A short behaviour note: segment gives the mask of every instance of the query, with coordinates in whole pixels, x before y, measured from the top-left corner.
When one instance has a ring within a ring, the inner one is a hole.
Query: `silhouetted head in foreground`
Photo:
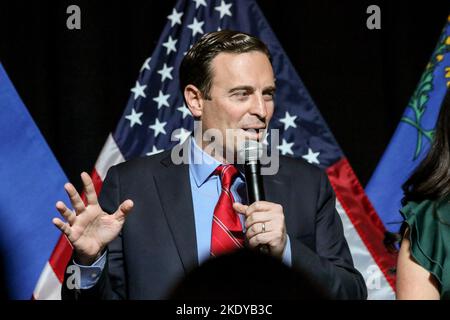
[[[305,275],[286,266],[279,260],[271,256],[254,251],[244,249],[208,260],[185,277],[168,298],[175,299],[216,300],[233,299],[329,299],[324,290],[317,285]]]

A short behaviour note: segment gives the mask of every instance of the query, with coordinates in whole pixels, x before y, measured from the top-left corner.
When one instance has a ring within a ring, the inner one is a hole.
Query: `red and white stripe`
[[[220,219],[215,216],[213,216],[213,222],[217,224],[219,226],[219,230],[220,230],[228,237],[225,239],[229,239],[235,248],[243,248],[243,246],[239,241],[231,232],[227,227]],[[214,237],[214,235],[213,235],[214,239],[212,240],[216,243],[225,251],[230,248],[228,244],[222,243],[221,238],[217,237]],[[211,254],[214,256],[217,256],[212,252],[211,250]]]
[[[37,300],[57,300],[61,299],[61,287],[64,277],[65,268],[72,254],[72,248],[66,237],[62,235],[57,243],[50,259],[43,270],[33,293],[33,298]],[[106,176],[108,169],[112,166],[125,161],[125,160],[111,134],[110,133],[91,174],[97,195],[100,192],[102,184]]]
[[[369,299],[394,299],[395,279],[391,271],[395,264],[396,258],[395,254],[389,254],[383,244],[385,228],[375,211],[346,159],[342,159],[334,165],[327,169],[327,173],[337,197],[336,207],[343,223],[344,230],[353,258],[356,267],[362,274],[368,287]],[[64,278],[64,270],[73,250],[65,236],[61,236],[49,261],[46,265],[35,288],[33,295],[34,299],[45,300],[60,299],[61,285]],[[92,173],[96,191],[100,192],[103,181],[109,168],[125,160],[113,138],[110,134],[102,150]]]
[[[368,299],[395,299],[395,277],[393,271],[396,265],[396,254],[388,252],[383,242],[386,229],[374,209],[346,158],[339,161],[335,164],[327,169],[328,176],[337,198],[336,205],[337,210],[342,220],[346,239],[350,248],[355,266],[361,273],[365,279],[368,290]]]

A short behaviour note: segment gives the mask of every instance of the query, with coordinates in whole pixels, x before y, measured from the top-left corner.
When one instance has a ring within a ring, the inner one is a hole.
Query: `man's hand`
[[[246,237],[249,245],[251,248],[255,248],[260,245],[265,244],[269,246],[270,253],[274,256],[281,258],[285,248],[287,239],[286,229],[283,208],[281,205],[275,203],[264,201],[258,201],[248,206],[236,202],[233,205],[234,210],[245,216]]]
[[[79,263],[86,265],[91,265],[102,253],[110,242],[118,236],[123,226],[126,217],[134,206],[132,200],[127,200],[122,203],[114,214],[110,215],[103,211],[98,202],[96,193],[91,178],[87,173],[83,172],[81,176],[87,201],[87,205],[84,204],[80,196],[72,184],[68,183],[64,186],[75,212],[71,211],[61,200],[56,203],[56,207],[60,214],[66,219],[67,223],[56,217],[52,221],[56,227],[62,231],[67,237],[74,248],[76,257]]]

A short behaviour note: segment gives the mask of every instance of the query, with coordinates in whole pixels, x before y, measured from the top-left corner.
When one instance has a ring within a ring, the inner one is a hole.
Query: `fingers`
[[[282,230],[277,231],[275,229],[269,232],[259,233],[255,235],[251,238],[246,240],[250,248],[256,248],[261,245],[268,246],[265,250],[265,252],[268,248],[269,253],[274,256],[278,257],[282,257],[284,251],[286,246],[287,241],[287,237],[286,233]]]
[[[71,229],[68,223],[63,222],[62,220],[58,218],[54,218],[52,221],[55,226],[68,237],[70,236],[71,230]]]
[[[86,197],[88,205],[96,205],[98,202],[96,193],[94,185],[90,176],[85,172],[81,172],[81,177],[84,187]]]
[[[62,201],[58,201],[56,204],[56,208],[61,215],[67,220],[70,226],[72,226],[75,221],[76,217],[76,214],[65,205]]]
[[[270,254],[277,256],[282,256],[286,243],[286,229],[284,219],[283,207],[278,204],[265,201],[258,201],[247,207],[244,214],[245,216],[246,238],[249,247],[255,248],[261,245],[268,245],[270,248]],[[240,209],[243,211],[244,208],[238,205],[236,209]]]
[[[131,211],[134,205],[133,201],[129,199],[127,200],[126,200],[119,206],[118,210],[114,213],[114,217],[119,221],[121,221],[125,219],[126,217]]]
[[[270,242],[273,241],[274,237],[274,236],[273,232],[266,232],[264,233],[259,233],[252,237],[253,238],[248,239],[248,244],[250,247],[251,248],[255,248],[259,246],[259,245],[263,245],[265,244],[270,245]]]
[[[259,222],[276,221],[280,220],[282,223],[284,219],[283,207],[280,205],[275,203],[264,201],[257,201],[246,208],[244,215],[245,215],[245,227],[248,229],[254,224]],[[242,205],[238,204],[236,209],[244,209]]]
[[[244,205],[240,203],[236,202],[233,205],[234,210],[243,215],[248,216],[252,214],[253,212],[262,211],[266,211],[282,209],[281,205],[265,201],[258,201],[256,202],[255,202],[249,206]]]
[[[81,213],[81,212],[85,210],[85,206],[80,196],[73,185],[71,183],[67,183],[63,186],[66,191],[70,199],[73,208],[74,208],[77,215]]]
[[[234,202],[233,204],[233,208],[237,213],[245,215],[246,211],[248,207],[247,205],[244,205],[238,202]]]
[[[257,235],[257,234],[270,232],[272,230],[271,227],[271,223],[269,222],[257,222],[259,223],[254,223],[251,227],[247,229],[246,234],[246,238],[249,239],[250,239]]]
[[[282,211],[283,209],[281,205],[275,203],[264,201],[257,201],[252,204],[247,208],[246,215],[250,215],[254,212],[267,211]]]
[[[249,229],[255,224],[260,223],[267,223],[267,222],[272,220],[274,217],[273,213],[269,212],[254,212],[254,213],[247,217],[245,221],[245,226],[248,230]]]

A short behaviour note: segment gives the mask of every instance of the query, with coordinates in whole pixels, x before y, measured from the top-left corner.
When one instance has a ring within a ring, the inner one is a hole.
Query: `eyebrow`
[[[263,91],[263,93],[265,93],[269,92],[274,93],[276,91],[276,87],[274,86],[268,86],[270,87],[266,87]]]
[[[254,90],[255,89],[251,86],[248,86],[244,85],[242,86],[238,86],[233,88],[229,90],[229,93],[232,93],[237,91],[241,91],[241,90],[253,92]],[[270,86],[263,89],[263,93],[269,92],[273,92],[277,89],[276,88],[275,86]]]
[[[244,85],[242,86],[238,86],[230,89],[229,92],[230,93],[232,93],[238,91],[249,91],[253,92],[254,90],[254,88],[250,86],[246,86]]]

